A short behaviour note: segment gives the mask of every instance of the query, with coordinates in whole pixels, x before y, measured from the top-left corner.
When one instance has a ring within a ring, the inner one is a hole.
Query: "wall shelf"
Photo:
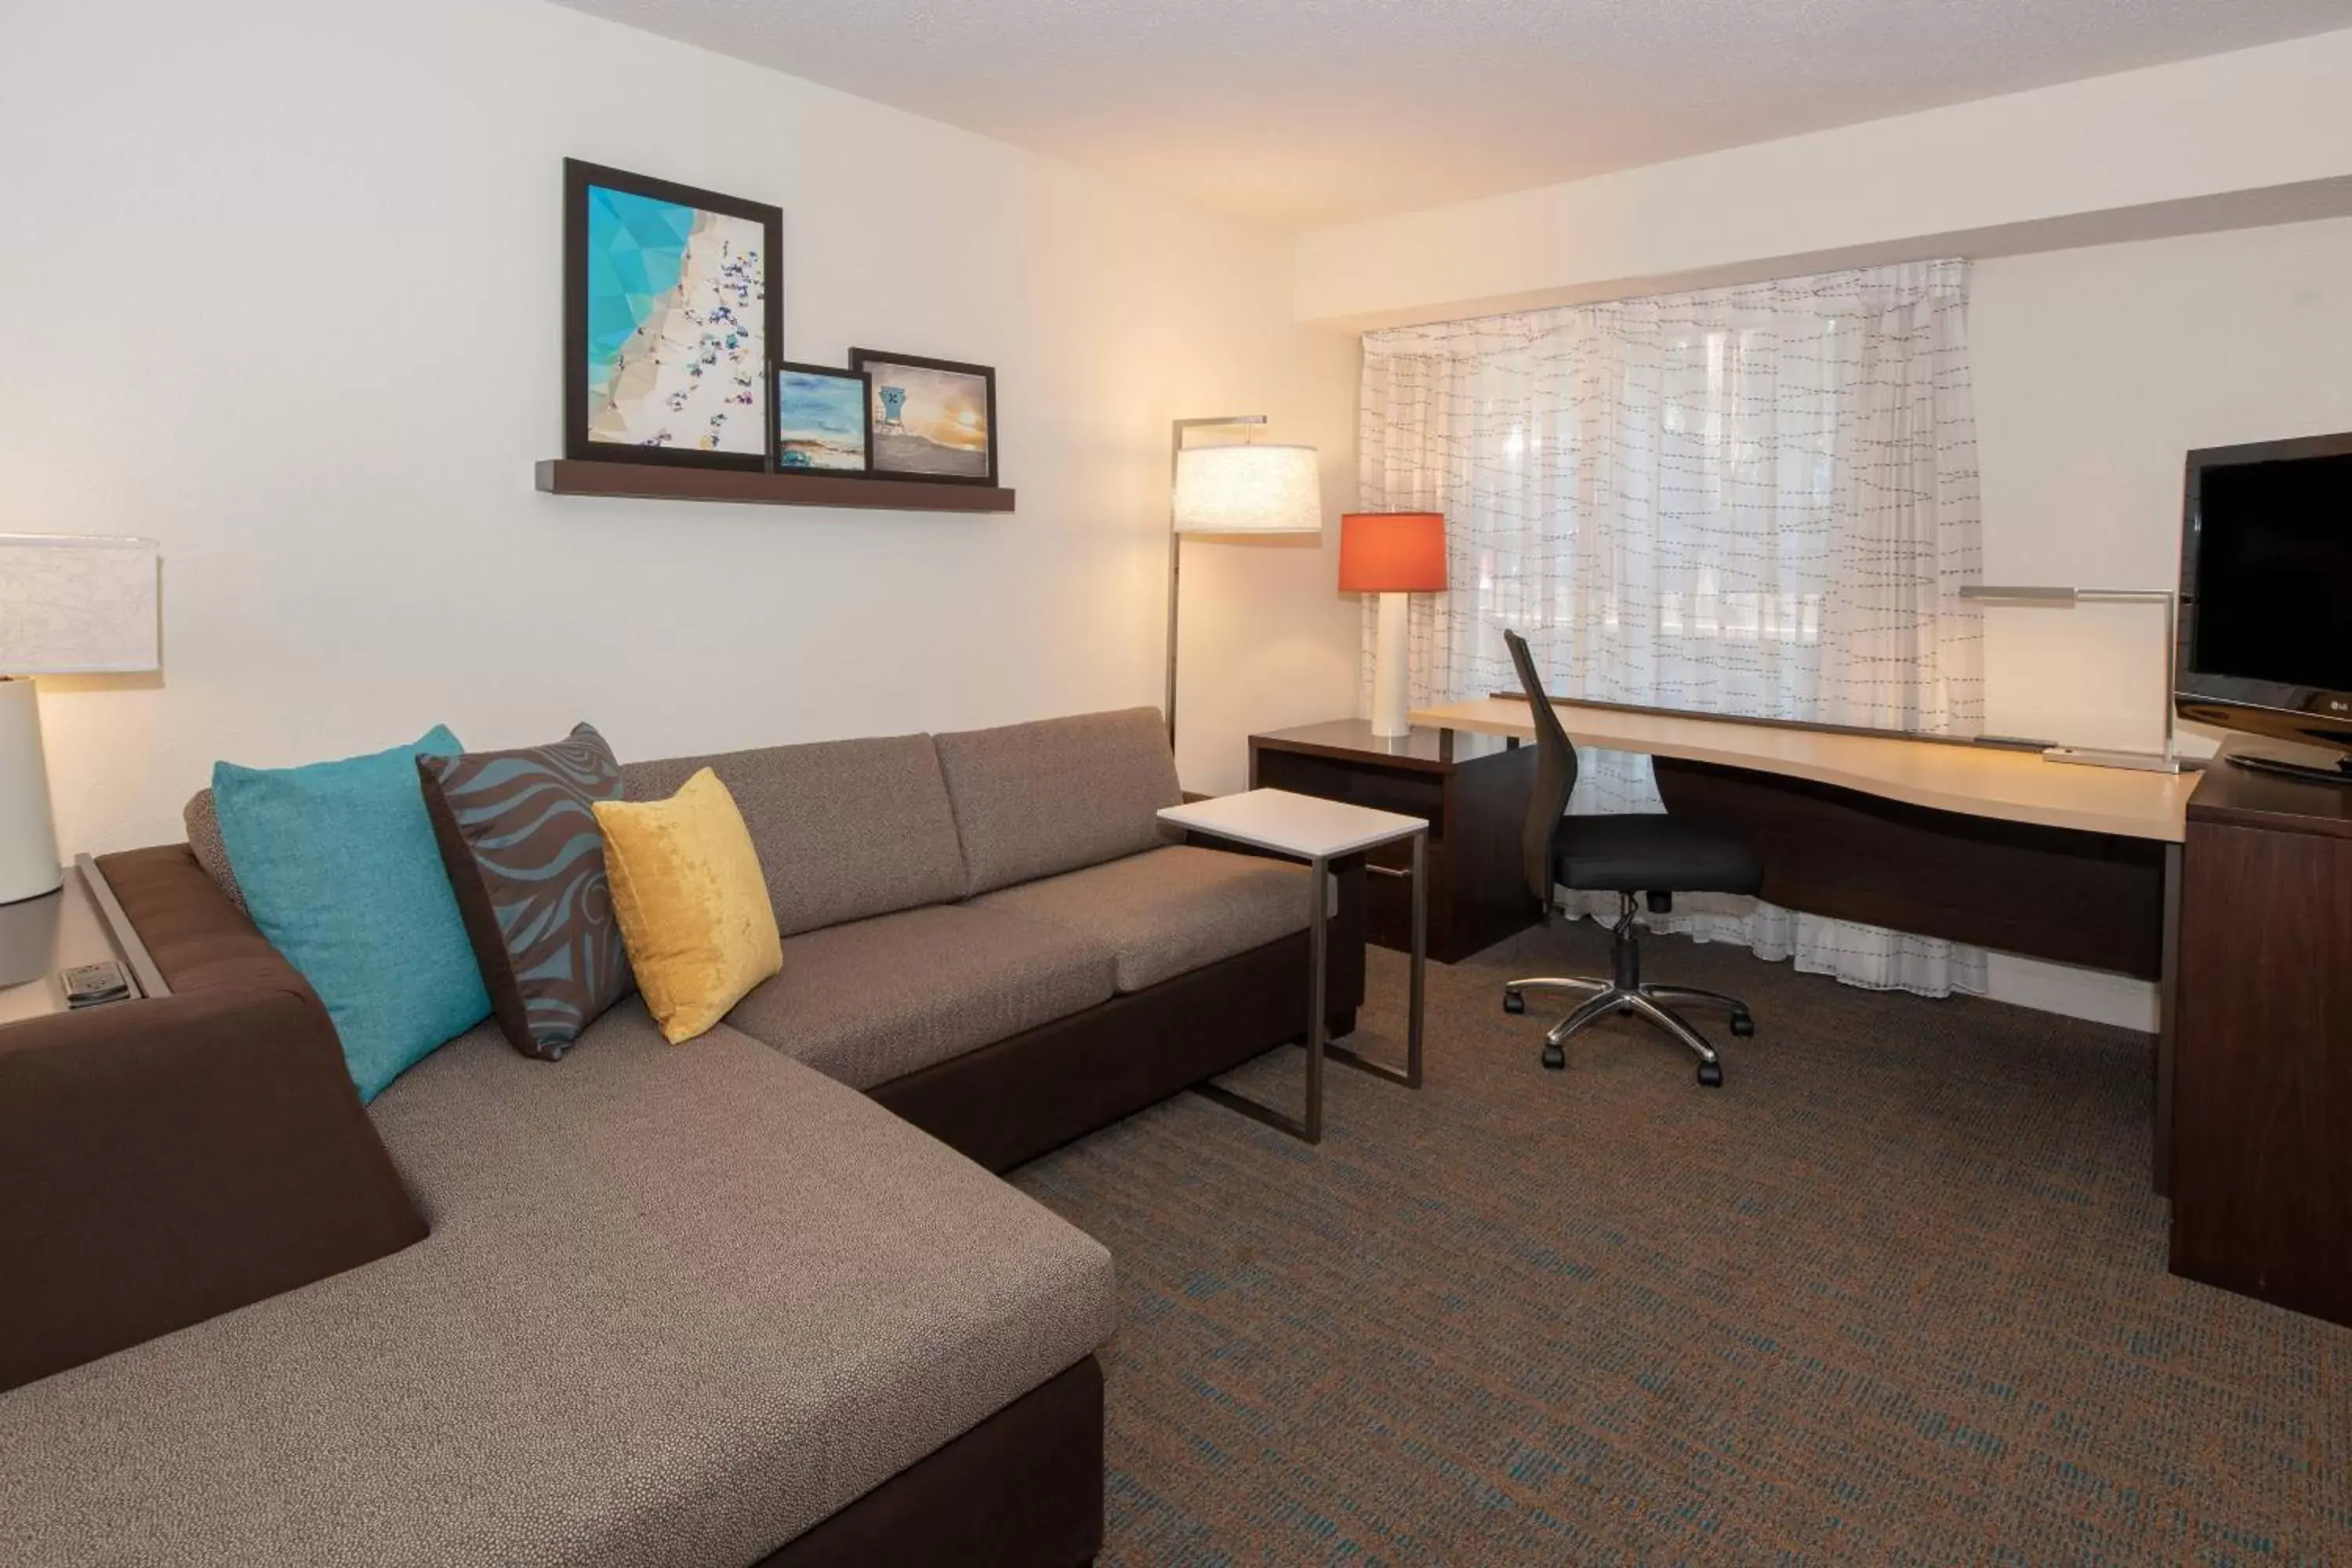
[[[1015,492],[1011,489],[929,480],[787,471],[770,472],[697,468],[655,464],[546,458],[536,464],[536,489],[550,494],[902,510],[1008,513],[1014,510]]]

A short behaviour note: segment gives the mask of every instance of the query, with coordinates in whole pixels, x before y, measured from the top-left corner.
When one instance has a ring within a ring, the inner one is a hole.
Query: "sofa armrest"
[[[0,1265],[11,1285],[0,1297],[0,1390],[20,1384],[374,1259],[424,1237],[427,1229],[357,1098],[324,1005],[211,881],[184,846],[105,857],[100,865],[173,994],[22,1022],[0,1031]]]

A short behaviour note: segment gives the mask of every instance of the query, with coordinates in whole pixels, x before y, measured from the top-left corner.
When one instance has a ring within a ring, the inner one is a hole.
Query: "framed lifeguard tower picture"
[[[852,370],[865,374],[871,385],[873,473],[994,487],[998,482],[994,371],[992,367],[853,348],[848,358]]]

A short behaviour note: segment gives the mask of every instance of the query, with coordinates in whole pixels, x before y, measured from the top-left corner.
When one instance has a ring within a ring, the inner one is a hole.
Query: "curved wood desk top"
[[[2187,802],[2200,775],[2156,773],[2047,762],[2036,752],[1753,724],[1699,717],[1664,716],[1555,702],[1565,728],[1579,745],[1774,773],[1952,813],[2168,842],[2184,841]],[[1412,724],[1531,739],[1535,731],[1525,701],[1491,698],[1412,710]]]

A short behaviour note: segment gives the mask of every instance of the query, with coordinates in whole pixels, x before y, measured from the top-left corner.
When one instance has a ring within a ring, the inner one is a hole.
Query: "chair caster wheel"
[[[1704,1061],[1697,1067],[1697,1081],[1703,1087],[1720,1088],[1725,1080],[1720,1064]]]
[[[1506,990],[1503,1000],[1503,1008],[1506,1014],[1514,1016],[1524,1015],[1526,1008],[1523,994],[1517,990]]]
[[[1732,1015],[1729,1023],[1730,1031],[1734,1036],[1741,1037],[1752,1037],[1755,1033],[1755,1025],[1752,1016],[1743,1009]]]
[[[1565,1070],[1565,1050],[1559,1046],[1548,1045],[1542,1049],[1541,1063],[1544,1068],[1554,1071]]]

